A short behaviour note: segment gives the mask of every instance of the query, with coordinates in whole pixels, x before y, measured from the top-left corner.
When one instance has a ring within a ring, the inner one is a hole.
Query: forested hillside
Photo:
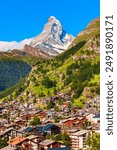
[[[22,78],[26,76],[31,70],[31,66],[25,62],[12,58],[11,59],[9,58],[1,57],[0,60],[0,91],[2,91],[11,86],[15,84]]]

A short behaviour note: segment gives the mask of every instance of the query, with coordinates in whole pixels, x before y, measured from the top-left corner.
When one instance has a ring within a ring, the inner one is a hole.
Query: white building
[[[88,135],[88,133],[92,132],[89,130],[80,130],[82,131],[78,131],[74,133],[70,134],[71,144],[71,148],[72,150],[85,149],[86,147],[86,139]]]

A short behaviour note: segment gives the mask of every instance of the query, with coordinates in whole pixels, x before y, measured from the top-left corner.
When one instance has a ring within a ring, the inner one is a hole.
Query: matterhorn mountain
[[[42,32],[38,35],[35,37],[18,42],[15,41],[9,42],[0,41],[0,51],[7,51],[11,52],[13,49],[17,49],[21,51],[23,51],[31,55],[37,55],[35,56],[46,55],[51,56],[55,56],[62,52],[64,52],[72,42],[74,38],[72,35],[66,33],[64,29],[62,27],[61,23],[55,17],[51,16],[50,16],[47,23],[45,25]]]
[[[42,33],[41,33],[32,40],[30,46],[34,47],[35,48],[39,49],[51,55],[56,55],[66,50],[73,40],[75,38],[71,35],[66,33],[62,27],[61,23],[56,18],[52,16],[48,19],[48,21],[45,25],[43,30]]]

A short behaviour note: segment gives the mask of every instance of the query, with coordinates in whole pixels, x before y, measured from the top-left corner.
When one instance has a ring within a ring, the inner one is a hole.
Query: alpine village
[[[96,18],[88,24],[86,28],[75,37],[65,32],[59,20],[52,16],[50,16],[41,33],[35,37],[31,39],[29,44],[25,44],[22,49],[13,49],[5,51],[0,50],[0,149],[3,150],[100,150],[100,19]]]

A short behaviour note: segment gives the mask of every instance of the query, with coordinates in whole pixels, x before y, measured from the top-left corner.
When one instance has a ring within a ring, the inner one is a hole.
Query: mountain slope
[[[56,55],[62,52],[67,49],[71,42],[73,41],[74,37],[71,35],[66,33],[62,27],[61,23],[56,18],[52,16],[48,19],[48,21],[45,25],[43,30],[42,33],[41,33],[32,40],[30,45],[33,47],[37,48],[47,53],[52,55]]]
[[[16,59],[12,59],[4,57],[0,57],[0,91],[2,91],[11,86],[15,84],[22,78],[26,76],[31,70],[31,66],[24,62]]]
[[[15,97],[15,99],[19,99],[19,100],[23,98],[24,102],[28,98],[29,101],[33,101],[32,100],[30,95],[33,95],[33,99],[37,100],[38,99],[42,97],[44,97],[55,96],[57,92],[62,93],[71,97],[71,101],[72,105],[77,105],[82,108],[87,98],[92,98],[99,94],[99,85],[100,63],[100,58],[99,54],[100,42],[100,36],[99,23],[100,25],[99,19],[96,19],[88,25],[88,27],[76,37],[70,46],[68,50],[54,58],[41,63],[37,63],[33,68],[31,72],[25,82],[27,85],[24,90],[19,96]],[[13,92],[12,97],[14,97],[14,93]]]
[[[0,98],[2,98],[12,94],[15,89],[19,88],[21,91],[22,84],[24,84],[27,76],[31,70],[34,65],[38,62],[42,62],[45,60],[41,57],[35,57],[25,54],[24,53],[24,52],[18,50],[14,50],[11,52],[0,52],[0,73],[1,71],[0,78]]]

